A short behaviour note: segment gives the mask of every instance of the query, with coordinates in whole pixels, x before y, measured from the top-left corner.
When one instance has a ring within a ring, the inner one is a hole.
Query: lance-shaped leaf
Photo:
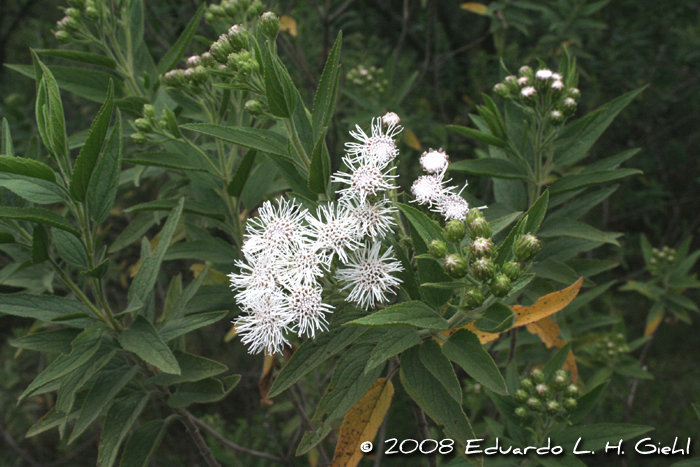
[[[177,40],[160,61],[157,66],[158,74],[161,75],[170,70],[176,65],[185,52],[195,34],[205,10],[205,4],[201,4]]]
[[[508,394],[503,377],[493,359],[490,355],[483,347],[477,336],[472,332],[466,329],[461,329],[450,336],[449,340],[443,344],[442,350],[445,355],[464,369],[466,373],[489,389],[499,394]]]
[[[163,372],[180,375],[181,371],[177,360],[170,349],[161,338],[157,331],[149,321],[143,315],[137,315],[131,325],[119,335],[119,342],[125,350],[132,352],[148,363],[155,366]]]
[[[338,86],[340,73],[339,64],[342,40],[342,31],[340,31],[332,48],[328,56],[314,99],[312,118],[313,133],[316,138],[323,132],[323,128],[328,126],[332,117],[336,104],[338,92]]]
[[[116,198],[121,169],[122,155],[122,126],[121,115],[117,112],[117,122],[112,131],[107,141],[87,186],[87,204],[89,213],[92,219],[97,223],[104,222],[107,218]]]
[[[44,163],[30,159],[19,157],[14,157],[11,155],[0,155],[0,172],[17,175],[41,179],[50,182],[55,182],[56,177],[54,171]],[[5,151],[12,151],[11,145],[5,148]]]
[[[407,325],[426,329],[445,330],[449,327],[447,321],[438,314],[431,308],[422,302],[418,301],[410,301],[393,305],[368,316],[347,323],[348,326],[378,326]]]
[[[120,445],[128,434],[133,424],[144,409],[149,398],[150,394],[134,393],[117,399],[107,413],[105,420],[99,445],[97,467],[112,467],[116,460]]]
[[[39,208],[30,208],[8,207],[0,207],[0,218],[28,221],[57,228],[69,232],[77,237],[81,236],[80,231],[75,228],[66,218],[47,209]]]

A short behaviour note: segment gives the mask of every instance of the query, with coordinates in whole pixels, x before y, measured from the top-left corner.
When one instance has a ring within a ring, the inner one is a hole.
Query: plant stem
[[[194,420],[194,417],[185,409],[180,408],[175,410],[180,416],[187,429],[195,443],[200,453],[209,467],[222,467],[215,458],[211,450],[202,436]]]

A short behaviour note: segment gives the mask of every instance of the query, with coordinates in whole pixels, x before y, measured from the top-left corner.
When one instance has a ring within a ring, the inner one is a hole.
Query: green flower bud
[[[510,75],[505,77],[503,83],[508,89],[511,93],[517,93],[519,92],[519,88],[518,79],[515,75]]]
[[[530,397],[527,401],[527,405],[530,409],[534,410],[538,410],[538,411],[542,409],[542,402],[538,399],[534,397]]]
[[[538,252],[541,246],[539,240],[532,234],[528,233],[528,234],[519,236],[515,241],[513,248],[513,252],[516,258],[520,261],[528,261]]]
[[[561,80],[556,80],[551,83],[550,88],[550,92],[555,100],[558,100],[564,93],[566,89],[565,85],[564,84]]]
[[[447,240],[453,243],[460,243],[466,234],[466,228],[464,222],[459,220],[454,219],[447,222],[444,229],[444,233]]]
[[[539,384],[544,383],[545,379],[545,376],[542,370],[538,368],[536,368],[531,370],[530,375],[534,383]]]
[[[483,282],[485,282],[491,279],[495,276],[496,272],[496,267],[492,260],[489,258],[484,257],[479,259],[472,263],[470,269],[473,275],[477,278]]]
[[[546,399],[550,396],[551,392],[549,387],[545,384],[544,383],[540,383],[535,386],[534,390],[535,396],[541,399]]]
[[[240,5],[238,2],[234,1],[230,1],[222,5],[227,16],[234,17],[238,13],[240,9]]]
[[[558,110],[551,110],[547,115],[547,119],[551,125],[556,126],[560,125],[564,122],[565,118],[562,112]]]
[[[511,288],[511,280],[506,275],[502,273],[498,273],[492,281],[490,285],[490,289],[493,294],[497,297],[503,297],[507,295]]]
[[[142,133],[139,132],[131,134],[131,137],[134,142],[138,144],[144,144],[148,142],[147,137]]]
[[[561,408],[561,407],[560,403],[554,400],[553,400],[546,402],[546,409],[547,413],[554,415],[558,413]]]
[[[564,399],[563,404],[564,408],[569,412],[570,412],[574,411],[577,407],[577,402],[575,399],[571,398],[568,398]]]
[[[498,83],[494,86],[493,90],[494,94],[498,95],[500,97],[505,98],[509,96],[510,94],[510,90],[508,86],[506,84],[502,83]]]
[[[191,71],[191,76],[189,77],[192,82],[196,84],[200,84],[206,82],[209,78],[208,74],[206,70],[203,66],[199,65],[194,68],[190,69]]]
[[[248,48],[249,42],[251,37],[250,33],[244,26],[240,25],[233,25],[228,31],[227,36],[230,43],[233,49],[233,52],[240,52],[240,51]]]
[[[443,262],[442,267],[451,277],[456,278],[460,278],[467,274],[468,267],[467,262],[460,256],[455,254],[451,254],[446,256]]]
[[[151,123],[147,119],[143,118],[137,118],[134,122],[135,127],[141,132],[147,133],[151,131],[152,127]]]
[[[518,73],[520,77],[527,77],[531,79],[534,77],[534,73],[531,67],[525,65],[521,67],[520,68],[518,72]]]
[[[222,34],[217,41],[212,44],[209,51],[213,58],[219,63],[226,64],[228,57],[233,51],[231,44],[228,38],[225,34]]]
[[[525,105],[531,107],[535,106],[538,100],[538,93],[534,86],[527,86],[520,90],[520,95]]]
[[[562,113],[566,116],[571,116],[576,112],[577,108],[577,102],[572,98],[568,97],[566,98],[565,98],[561,105],[561,109]]]
[[[475,219],[484,218],[484,216],[481,210],[479,209],[470,209],[468,213],[465,220],[467,224],[468,225],[474,221]]]
[[[224,9],[224,8],[217,4],[213,4],[209,6],[209,12],[215,16],[215,17],[222,18],[227,15]]]
[[[254,0],[250,6],[248,7],[246,12],[248,16],[253,17],[260,15],[265,9],[265,5],[260,1],[262,0]]]
[[[558,370],[555,375],[552,381],[552,386],[557,390],[563,390],[567,386],[568,382],[568,377],[566,372],[562,370]]]
[[[211,24],[215,22],[216,18],[214,14],[210,11],[206,11],[204,15],[204,19],[207,24]]]
[[[99,12],[95,6],[87,6],[85,10],[85,15],[88,20],[93,21],[98,21],[100,17],[100,16]]]
[[[168,72],[163,75],[163,81],[166,86],[174,87],[183,86],[186,82],[184,74],[184,70],[180,69],[176,69]]]
[[[150,104],[145,104],[143,107],[143,115],[148,118],[155,118],[156,114],[156,110],[154,106]]]
[[[206,52],[200,55],[200,64],[206,68],[211,68],[215,66],[216,65],[216,61],[213,57],[209,52]]]
[[[520,380],[520,388],[521,388],[526,391],[531,392],[534,388],[534,384],[532,380],[528,378],[523,378],[525,379]]]
[[[517,402],[524,403],[529,397],[528,392],[522,389],[518,389],[516,392],[514,397]]]
[[[247,10],[251,4],[251,1],[249,0],[238,0],[241,10]]]
[[[72,18],[76,19],[80,19],[81,15],[81,13],[79,9],[73,8],[67,8],[65,11],[65,15]]]
[[[174,137],[179,138],[181,137],[181,133],[174,114],[168,107],[164,107],[162,114],[162,120],[167,124],[167,129]]]
[[[429,254],[435,258],[440,259],[444,258],[448,251],[446,245],[443,241],[435,239],[429,244],[428,249]]]
[[[468,307],[472,308],[478,308],[483,304],[484,300],[484,296],[480,289],[476,288],[471,288],[473,289],[468,290],[464,296],[465,302]]]
[[[579,392],[579,390],[577,386],[573,384],[572,384],[568,386],[567,387],[565,391],[565,396],[567,397],[574,398],[578,396]]]
[[[278,17],[272,12],[269,11],[264,13],[260,17],[259,26],[265,36],[272,41],[274,41],[278,34],[280,26],[280,21]]]
[[[522,419],[526,419],[528,415],[528,410],[524,407],[518,407],[514,410],[514,414],[519,418]]]
[[[569,97],[577,101],[580,99],[581,95],[580,90],[576,88],[569,88],[566,93],[567,97]]]
[[[263,112],[263,108],[261,103],[257,100],[248,100],[245,105],[245,109],[252,115],[257,116],[261,115]]]
[[[482,237],[477,237],[471,242],[470,247],[470,253],[473,258],[491,257],[495,251],[495,247],[491,239]]]
[[[481,217],[480,218],[476,218],[468,222],[470,233],[473,238],[481,237],[486,238],[490,238],[492,235],[492,229],[489,222],[485,218]],[[480,212],[478,209],[472,209],[469,214],[475,211]]]
[[[503,264],[501,271],[511,280],[516,280],[521,274],[521,267],[519,263],[514,261],[509,261]]]
[[[77,19],[67,16],[63,17],[58,23],[58,27],[65,30],[70,31],[76,31],[80,28],[80,23]]]
[[[85,0],[68,0],[68,4],[72,7],[81,10],[84,8],[85,8]]]
[[[58,29],[54,34],[57,40],[64,43],[69,42],[71,39],[71,34],[66,31],[62,29]]]

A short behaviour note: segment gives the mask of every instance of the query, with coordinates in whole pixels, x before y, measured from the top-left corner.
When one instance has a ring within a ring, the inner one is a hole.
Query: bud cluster
[[[373,65],[367,68],[360,64],[350,69],[346,75],[347,80],[351,83],[368,91],[375,91],[379,93],[383,93],[387,87],[389,83],[383,68],[379,68]]]
[[[550,418],[565,417],[577,408],[577,399],[579,395],[579,390],[577,386],[570,383],[568,373],[563,370],[558,370],[550,381],[546,381],[543,371],[539,369],[533,369],[530,373],[529,377],[521,378],[519,388],[513,397],[519,405],[514,412],[516,416],[524,421],[536,417],[546,417]]]
[[[567,86],[562,75],[545,68],[535,71],[528,66],[522,66],[519,71],[518,76],[512,75],[507,76],[502,82],[495,85],[493,89],[494,93],[505,99],[510,99],[518,101],[527,107],[532,108],[545,117],[552,126],[558,126],[563,124],[567,118],[572,116],[576,111],[581,94],[577,88]]]
[[[265,5],[259,0],[223,0],[219,3],[214,3],[208,6],[204,16],[205,20],[208,24],[212,24],[219,20],[229,23],[242,19],[259,16],[265,9]]]
[[[655,276],[660,276],[666,273],[669,269],[671,265],[676,259],[676,250],[665,245],[662,249],[656,248],[652,248],[651,257],[647,266],[648,271]]]
[[[611,366],[615,366],[629,354],[630,348],[623,333],[618,333],[614,334],[603,334],[595,344],[585,349],[593,359],[603,364]]]
[[[156,118],[157,114],[155,107],[150,104],[143,105],[143,116],[134,120],[133,125],[137,131],[130,136],[138,144],[144,144],[148,142],[147,135],[151,134],[158,135],[167,135],[178,139],[181,135],[175,115],[169,108],[165,107],[162,112],[160,121]]]
[[[67,42],[78,37],[80,31],[83,27],[82,19],[85,18],[92,22],[96,21],[100,19],[100,13],[94,0],[69,0],[69,8],[64,9],[64,17],[56,23],[55,37],[62,42]]]

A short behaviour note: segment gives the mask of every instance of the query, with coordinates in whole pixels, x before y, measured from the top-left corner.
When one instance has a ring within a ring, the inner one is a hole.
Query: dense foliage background
[[[645,174],[624,179],[615,196],[588,214],[585,220],[600,229],[624,233],[619,248],[608,246],[595,251],[614,256],[621,266],[597,277],[596,282],[616,281],[593,305],[599,312],[623,318],[629,336],[642,336],[651,301],[637,294],[618,290],[621,285],[645,275],[639,236],[646,235],[653,247],[676,246],[698,232],[700,195],[700,26],[697,21],[700,6],[691,0],[668,3],[645,0],[591,1],[502,1],[486,16],[478,8],[462,9],[459,2],[424,0],[351,0],[341,2],[281,1],[269,9],[291,18],[277,42],[281,54],[306,102],[310,102],[327,56],[339,29],[344,33],[340,95],[329,144],[333,168],[339,167],[348,128],[391,110],[399,114],[406,129],[402,142],[401,172],[411,181],[418,172],[417,158],[428,147],[443,147],[455,161],[473,157],[478,148],[473,141],[445,131],[445,124],[469,125],[468,115],[499,80],[500,61],[511,71],[540,59],[556,67],[565,46],[578,58],[579,86],[583,95],[578,111],[582,114],[628,91],[647,85],[647,89],[622,112],[591,152],[589,161],[636,147],[643,148],[625,167],[641,169]],[[694,315],[691,324],[668,316],[650,343],[634,352],[656,379],[634,382],[629,378],[616,377],[590,420],[609,422],[625,421],[656,426],[655,440],[672,443],[674,436],[700,436],[699,424],[689,404],[700,401],[700,324]],[[45,410],[39,398],[16,407],[16,397],[44,364],[36,354],[24,352],[17,357],[6,341],[32,322],[0,314],[0,460],[1,465],[31,465],[18,457],[19,449],[31,454],[37,465],[90,465],[96,436],[71,449],[70,459],[63,452],[67,449],[54,433],[24,441],[24,432]],[[270,433],[283,432],[290,421],[284,413],[291,401],[281,400],[269,408],[260,406],[258,386],[263,360],[246,354],[244,347],[224,340],[230,324],[221,322],[197,332],[189,341],[190,351],[222,362],[243,375],[240,385],[224,402],[207,406],[200,415],[238,444],[263,449],[277,442]],[[5,0],[0,7],[0,64],[31,64],[30,50],[57,47],[53,32],[64,2],[52,0]],[[3,66],[0,70],[0,115],[8,119],[17,151],[27,151],[38,142],[33,113],[35,83]],[[147,2],[146,41],[156,57],[169,49],[198,7],[198,0]],[[166,437],[158,458],[173,465],[196,465],[200,461],[194,447],[179,442],[185,429],[175,428]],[[66,92],[63,96],[69,133],[86,129],[99,106]],[[410,437],[402,422],[413,417],[409,403],[392,405],[387,431],[398,437]],[[631,456],[600,458],[600,465],[668,465],[667,458]],[[118,265],[120,273],[112,295],[126,294],[129,270],[139,257],[138,245],[131,245],[133,261]],[[149,191],[129,186],[119,198],[131,204],[152,199]],[[108,238],[115,238],[133,218],[127,214],[112,217]],[[490,180],[471,177],[470,186],[474,193],[488,192]],[[262,461],[230,454],[230,465],[268,465]],[[386,465],[423,465],[420,457],[386,460]],[[485,397],[477,389],[470,395],[476,408]],[[2,292],[15,291],[10,280],[0,283]],[[203,23],[198,33],[211,38],[211,29]],[[190,265],[171,263],[173,274]],[[366,69],[373,80],[360,79]],[[690,251],[700,247],[694,239]],[[635,396],[629,401],[630,385]]]

